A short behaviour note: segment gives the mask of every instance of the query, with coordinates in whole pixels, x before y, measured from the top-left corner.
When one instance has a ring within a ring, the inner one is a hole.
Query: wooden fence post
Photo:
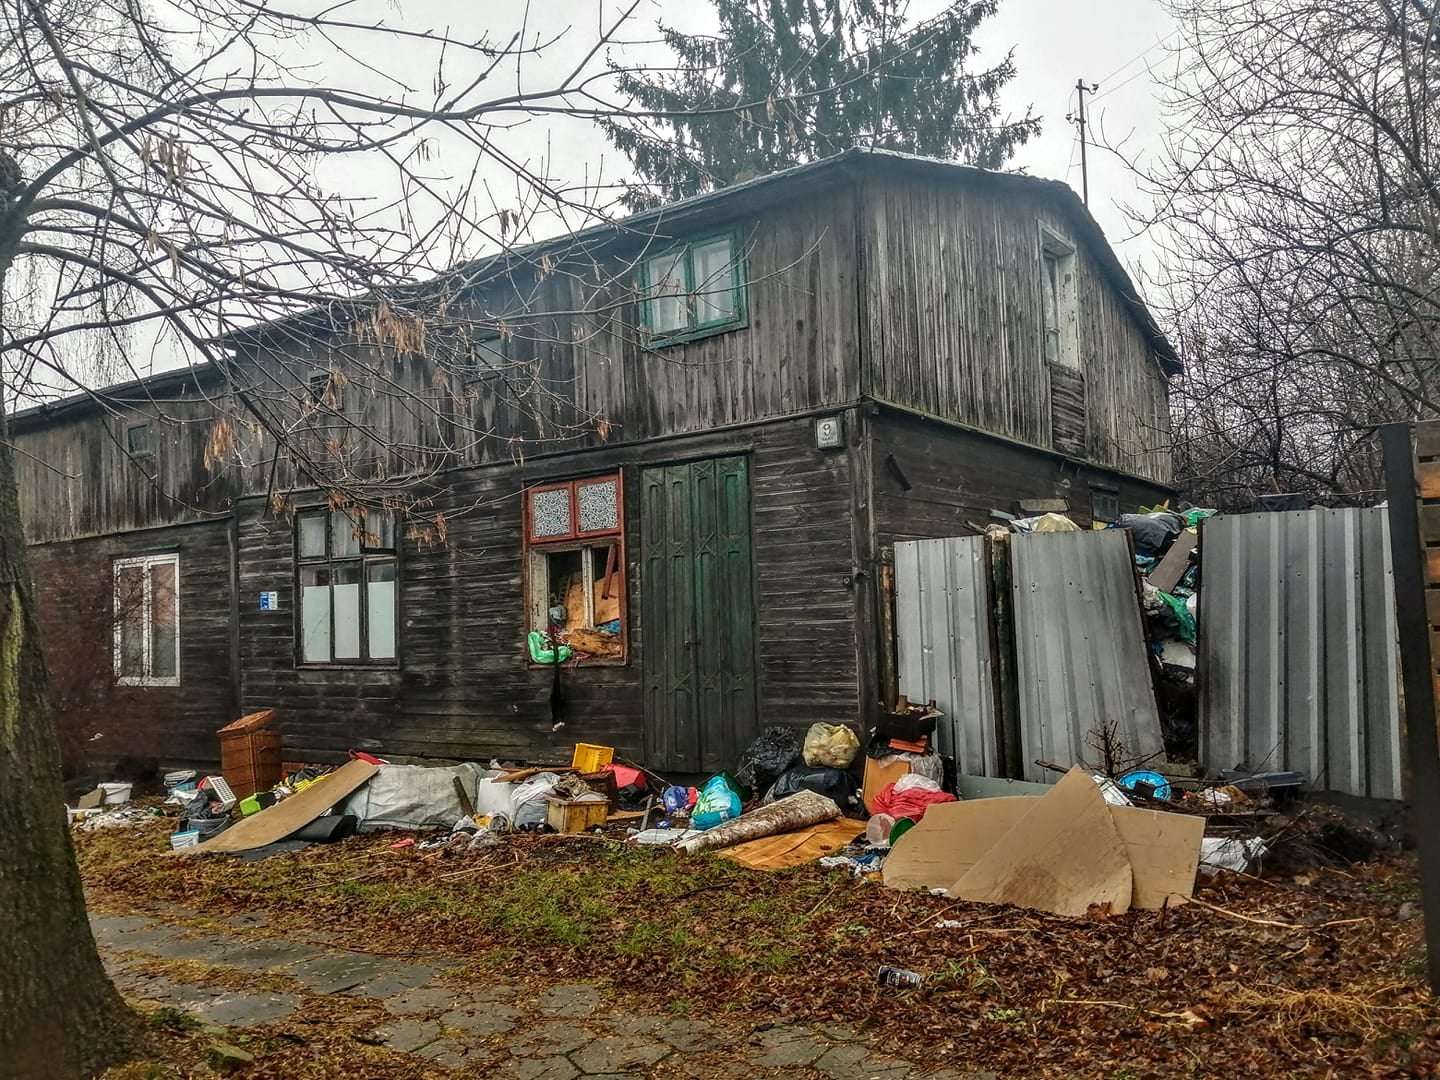
[[[1422,462],[1418,481],[1415,446],[1411,424],[1385,424],[1381,429],[1404,706],[1407,796],[1412,831],[1418,847],[1429,981],[1433,993],[1440,993],[1440,747],[1437,743],[1435,700],[1437,627],[1440,623],[1440,573],[1429,573],[1432,553],[1440,570],[1440,460]],[[1428,448],[1431,443],[1440,459],[1440,439],[1429,434],[1421,438]],[[1424,505],[1427,494],[1436,501],[1433,506]],[[1431,600],[1435,600],[1436,616],[1430,614]]]

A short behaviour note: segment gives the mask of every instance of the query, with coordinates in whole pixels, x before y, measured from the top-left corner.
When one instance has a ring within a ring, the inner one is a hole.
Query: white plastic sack
[[[474,800],[475,814],[480,817],[503,815],[508,819],[513,816],[514,806],[514,789],[516,785],[506,782],[498,782],[492,779],[481,779],[477,782]]]
[[[520,783],[511,785],[514,789],[512,797],[514,810],[512,821],[515,829],[543,824],[547,816],[546,798],[552,794],[560,779],[556,773],[544,772],[535,775]]]
[[[893,785],[894,791],[898,793],[914,789],[919,789],[931,791],[939,791],[942,786],[930,777],[914,773],[910,773],[896,780]]]
[[[1264,854],[1266,847],[1264,840],[1258,837],[1243,838],[1227,837],[1206,837],[1201,840],[1200,872],[1210,876],[1221,870],[1244,872],[1253,862]]]
[[[883,768],[899,763],[908,765],[910,773],[928,777],[938,784],[944,783],[944,763],[938,752],[932,750],[925,753],[899,752],[890,754],[878,760],[878,765]]]
[[[449,767],[383,765],[371,779],[343,802],[337,813],[356,815],[358,830],[443,828],[450,829],[465,813],[454,787],[454,778],[459,778],[469,797],[474,798],[481,770],[473,763]]]

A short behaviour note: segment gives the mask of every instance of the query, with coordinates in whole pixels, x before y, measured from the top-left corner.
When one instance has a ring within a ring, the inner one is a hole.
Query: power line
[[[1174,38],[1180,35],[1181,30],[1175,30],[1156,41],[1118,67],[1108,75],[1098,81],[1098,85],[1105,86],[1109,81],[1136,62],[1144,58],[1157,49],[1167,45]],[[1142,72],[1130,77],[1116,87],[1106,89],[1104,92],[1097,94],[1095,100],[1127,84],[1143,72],[1142,68]]]

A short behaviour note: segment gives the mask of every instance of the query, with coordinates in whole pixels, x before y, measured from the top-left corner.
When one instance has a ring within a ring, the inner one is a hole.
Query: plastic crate
[[[612,763],[615,751],[613,747],[581,743],[576,743],[572,758],[572,767],[583,773],[594,773]]]

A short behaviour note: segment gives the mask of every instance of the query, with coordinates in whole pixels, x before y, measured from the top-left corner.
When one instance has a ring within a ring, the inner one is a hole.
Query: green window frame
[[[735,232],[712,233],[675,245],[641,260],[639,277],[643,295],[640,305],[640,325],[652,348],[732,330],[746,325],[747,309],[743,251]]]

